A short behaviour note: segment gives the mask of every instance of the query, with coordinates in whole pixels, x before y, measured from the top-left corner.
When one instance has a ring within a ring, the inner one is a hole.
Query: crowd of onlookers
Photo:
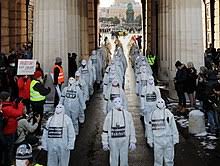
[[[32,59],[32,43],[23,44],[23,48],[18,49],[10,51],[9,56],[2,53],[0,55],[0,148],[1,146],[0,155],[0,165],[12,165],[12,159],[16,158],[15,152],[18,146],[24,143],[28,143],[32,145],[37,144],[39,141],[38,137],[34,133],[39,127],[39,122],[41,119],[39,115],[33,115],[30,110],[31,110],[30,97],[30,86],[31,82],[35,75],[31,76],[18,76],[17,71],[18,59]],[[40,72],[42,76],[44,75],[39,62],[36,62],[36,71]]]
[[[220,80],[219,76],[220,68],[219,61],[220,63],[220,49],[217,49],[217,52],[210,44],[210,48],[205,51],[205,66],[201,66],[198,72],[194,67],[192,62],[188,62],[187,65],[184,64],[179,61],[177,61],[175,65],[177,69],[176,76],[174,80],[175,84],[175,88],[179,99],[179,103],[177,111],[181,113],[187,113],[188,111],[186,104],[186,98],[185,93],[190,101],[190,106],[192,109],[197,108],[201,109],[205,114],[209,128],[210,133],[215,133],[219,131],[220,127],[219,121],[220,101]],[[198,100],[200,104],[196,104],[196,100]]]

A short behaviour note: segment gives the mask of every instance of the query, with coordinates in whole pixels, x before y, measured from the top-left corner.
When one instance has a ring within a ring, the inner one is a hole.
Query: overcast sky
[[[100,0],[100,7],[109,7],[114,1],[115,0]],[[140,0],[136,0],[134,1],[140,2]]]

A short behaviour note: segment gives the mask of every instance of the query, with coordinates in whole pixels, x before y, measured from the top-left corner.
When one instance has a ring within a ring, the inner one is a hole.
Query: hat
[[[76,71],[75,76],[79,76],[78,77],[80,76],[80,72],[78,71]]]
[[[16,160],[25,160],[33,158],[32,157],[32,148],[30,144],[22,144],[17,148],[16,155]]]
[[[80,64],[85,65],[87,64],[86,60],[82,60],[82,63]]]
[[[178,60],[177,62],[176,60],[175,67],[178,67],[182,65],[182,63]]]
[[[10,97],[10,93],[5,91],[2,91],[0,94],[0,100],[4,101],[9,98],[7,97]]]
[[[34,75],[34,79],[36,79],[42,76],[42,73],[39,71],[35,71]]]
[[[56,57],[56,61],[55,59],[56,63],[58,63],[62,62],[62,59],[59,57]]]

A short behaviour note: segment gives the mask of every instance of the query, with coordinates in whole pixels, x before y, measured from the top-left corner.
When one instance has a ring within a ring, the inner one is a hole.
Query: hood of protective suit
[[[82,60],[81,64],[84,69],[87,63],[87,61],[86,60]]]
[[[78,71],[76,71],[75,76],[80,77],[80,72]]]
[[[51,121],[49,123],[49,127],[62,127],[64,123],[64,119],[65,111],[64,106],[60,104],[59,103],[56,107],[54,115],[51,117]]]
[[[122,108],[122,99],[118,97],[114,99],[113,102],[114,108],[117,109],[117,110]]]
[[[165,101],[161,98],[157,100],[157,105],[156,103],[157,108],[161,109],[162,110],[166,108]]]
[[[74,85],[76,82],[76,80],[72,77],[70,77],[68,83],[68,87]]]
[[[92,55],[96,55],[97,53],[96,49],[95,51],[94,49],[92,52]]]
[[[150,87],[155,87],[154,81],[154,77],[153,76],[149,76],[148,80],[147,81],[147,86]]]

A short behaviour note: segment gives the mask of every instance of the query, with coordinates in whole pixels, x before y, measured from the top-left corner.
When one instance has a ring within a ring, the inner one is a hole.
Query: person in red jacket
[[[24,106],[21,102],[17,104],[13,102],[10,102],[10,94],[7,92],[4,91],[0,93],[0,98],[2,101],[2,108],[3,116],[5,120],[4,129],[3,127],[3,132],[6,142],[7,148],[3,149],[4,156],[3,163],[4,161],[4,165],[11,165],[13,161],[14,155],[13,156],[14,144],[16,135],[17,123],[17,118],[23,115],[24,110]]]
[[[27,76],[22,76],[18,78],[17,82],[19,94],[19,98],[23,100],[22,101],[26,107],[27,113],[30,113],[30,87],[31,81],[30,77],[26,75]]]

